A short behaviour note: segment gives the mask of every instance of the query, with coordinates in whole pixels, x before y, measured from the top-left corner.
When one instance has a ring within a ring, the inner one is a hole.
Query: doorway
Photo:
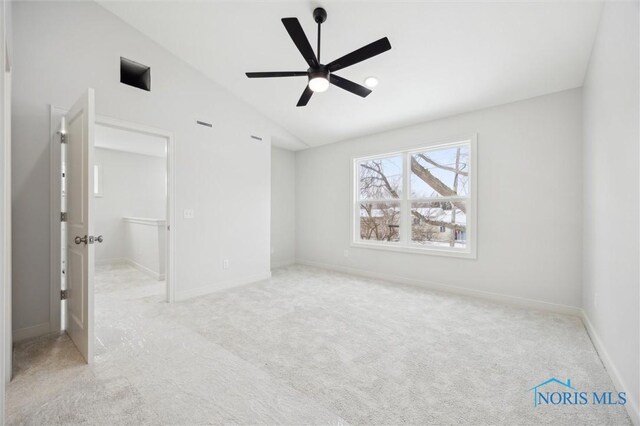
[[[129,321],[141,315],[150,306],[168,300],[166,265],[167,252],[167,162],[168,142],[166,138],[114,127],[97,124],[95,128],[93,160],[93,203],[94,233],[96,237],[93,289],[94,297],[94,312],[95,354],[99,355],[113,347],[113,336],[129,326],[131,333],[140,333],[135,321]],[[123,318],[123,307],[128,312]]]
[[[124,265],[138,270],[161,284],[163,293],[168,294],[166,287],[167,193],[167,142],[166,138],[134,132],[130,130],[97,125],[95,133],[94,158],[93,164],[94,228],[100,242],[95,247],[95,274]]]
[[[138,283],[144,282],[150,292],[157,295],[162,302],[172,302],[174,298],[174,265],[173,210],[173,138],[172,133],[142,125],[96,115],[94,125],[90,179],[87,183],[92,204],[93,243],[95,256],[90,269],[92,274],[97,274],[98,293],[109,286],[113,280],[122,282],[122,273],[119,278],[117,272],[134,271],[138,276]],[[68,272],[67,255],[68,246],[66,224],[60,212],[66,212],[68,192],[66,150],[59,137],[52,137],[51,165],[52,175],[52,233],[51,332],[67,330],[66,308],[64,297]],[[51,106],[52,130],[67,110]],[[93,301],[89,309],[93,311]]]

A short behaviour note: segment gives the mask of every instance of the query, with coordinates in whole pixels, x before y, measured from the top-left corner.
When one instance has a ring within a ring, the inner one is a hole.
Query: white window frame
[[[477,197],[478,189],[477,168],[477,135],[436,141],[407,148],[402,150],[382,153],[373,155],[353,157],[351,161],[351,247],[453,257],[471,259],[477,259]],[[442,197],[411,199],[409,191],[411,174],[410,161],[411,155],[415,153],[461,145],[469,144],[469,197],[458,197],[467,202],[466,211],[467,227],[466,231],[467,243],[465,248],[424,246],[411,241],[410,206],[412,201],[442,200]],[[361,162],[394,156],[403,156],[403,166],[402,193],[401,199],[375,200],[370,201],[396,202],[400,203],[400,242],[395,242],[364,240],[360,239],[360,221],[359,178],[358,164]]]

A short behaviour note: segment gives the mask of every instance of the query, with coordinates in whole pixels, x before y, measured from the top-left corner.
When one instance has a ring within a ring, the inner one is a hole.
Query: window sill
[[[471,259],[476,259],[478,255],[472,250],[468,251],[445,249],[447,248],[429,248],[415,247],[396,245],[392,243],[386,244],[366,242],[351,242],[350,246],[356,248],[380,250],[425,255],[431,255],[456,258]]]

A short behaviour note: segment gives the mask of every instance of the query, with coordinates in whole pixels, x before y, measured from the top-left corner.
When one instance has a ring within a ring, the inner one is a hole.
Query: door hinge
[[[60,140],[61,144],[65,144],[67,143],[66,139],[66,135],[65,133],[61,133],[60,136]]]
[[[67,212],[61,212],[60,217],[61,222],[67,222],[68,215]]]
[[[61,290],[60,295],[61,300],[65,300],[68,299],[68,290],[64,289],[66,290]]]

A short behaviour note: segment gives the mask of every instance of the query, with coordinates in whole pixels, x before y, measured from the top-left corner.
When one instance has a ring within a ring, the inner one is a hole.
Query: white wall
[[[0,302],[0,332],[2,335],[0,341],[0,424],[4,424],[5,377],[6,372],[5,360],[7,356],[5,352],[7,342],[5,338],[6,328],[6,323],[5,312],[6,306],[5,291],[6,285],[4,272],[5,262],[5,253],[4,246],[5,240],[4,225],[6,212],[4,208],[4,190],[5,168],[4,147],[7,142],[5,136],[5,86],[4,81],[6,52],[5,51],[5,1],[0,2],[0,55],[1,53],[0,63],[3,79],[0,85],[0,94],[2,101],[0,104],[0,198],[2,205],[0,209],[0,271],[0,292],[3,296],[2,304]]]
[[[102,197],[94,197],[95,227],[95,232],[104,236],[105,240],[102,244],[95,245],[95,257],[97,263],[105,263],[109,261],[127,258],[126,228],[123,217],[136,217],[162,219],[166,219],[166,158],[157,157],[107,149],[95,148],[94,163],[102,168]]]
[[[639,3],[612,2],[605,4],[584,87],[584,309],[592,338],[619,391],[626,391],[630,395],[628,408],[632,417],[639,425],[638,400],[640,396],[640,344],[639,203],[639,77]]]
[[[296,253],[298,260],[363,273],[381,275],[394,280],[433,286],[459,287],[472,292],[487,292],[574,307],[581,305],[581,178],[581,90],[576,89],[427,123],[304,151],[296,152]],[[474,133],[478,134],[478,254],[476,260],[458,259],[422,254],[411,254],[350,247],[350,170],[352,157],[388,152],[446,138],[466,136]],[[348,248],[349,258],[342,255]]]
[[[11,77],[10,73],[11,57],[11,3],[4,0],[0,1],[0,72],[2,76],[2,82],[0,86],[0,145],[0,284],[0,293],[3,299],[0,303],[0,424],[4,424],[5,402],[5,385],[11,377],[11,358],[12,354],[11,335],[11,278],[10,274],[11,254],[11,201],[10,174],[11,140],[10,135],[11,107]]]
[[[2,200],[2,208],[0,208],[0,272],[0,292],[3,296],[2,304],[0,302],[0,332],[3,336],[0,340],[0,424],[4,424],[5,377],[6,371],[5,361],[7,354],[5,353],[6,347],[6,343],[5,334],[6,330],[5,325],[6,320],[5,315],[6,301],[4,294],[6,286],[4,273],[5,261],[5,255],[4,244],[5,240],[4,225],[5,217],[6,213],[4,207],[4,191],[5,167],[4,148],[6,143],[5,132],[5,86],[4,82],[5,66],[5,40],[6,36],[5,31],[5,1],[0,2],[0,55],[0,65],[3,78],[0,87],[0,94],[2,101],[0,105],[0,200]]]
[[[221,88],[95,3],[87,2],[17,2],[14,6],[15,73],[13,106],[14,116],[13,202],[14,222],[14,248],[14,330],[49,323],[49,131],[48,104],[69,107],[88,86],[96,89],[97,114],[169,130],[175,133],[176,157],[176,225],[174,231],[176,245],[176,298],[183,298],[262,278],[270,275],[270,137],[289,136],[286,131],[261,116]],[[119,84],[119,65],[120,55],[151,66],[151,93]],[[183,209],[195,209],[195,219],[183,219]],[[213,129],[197,125],[196,120],[212,121]],[[249,134],[264,135],[263,143],[250,139]],[[222,269],[224,258],[229,259],[229,269]]]
[[[271,156],[272,156],[271,183],[271,267],[275,268],[295,263],[295,152],[276,147],[272,147]]]
[[[124,261],[150,276],[161,281],[165,279],[166,227],[166,220],[130,217],[125,218],[125,219],[125,239],[124,237],[125,248]]]

